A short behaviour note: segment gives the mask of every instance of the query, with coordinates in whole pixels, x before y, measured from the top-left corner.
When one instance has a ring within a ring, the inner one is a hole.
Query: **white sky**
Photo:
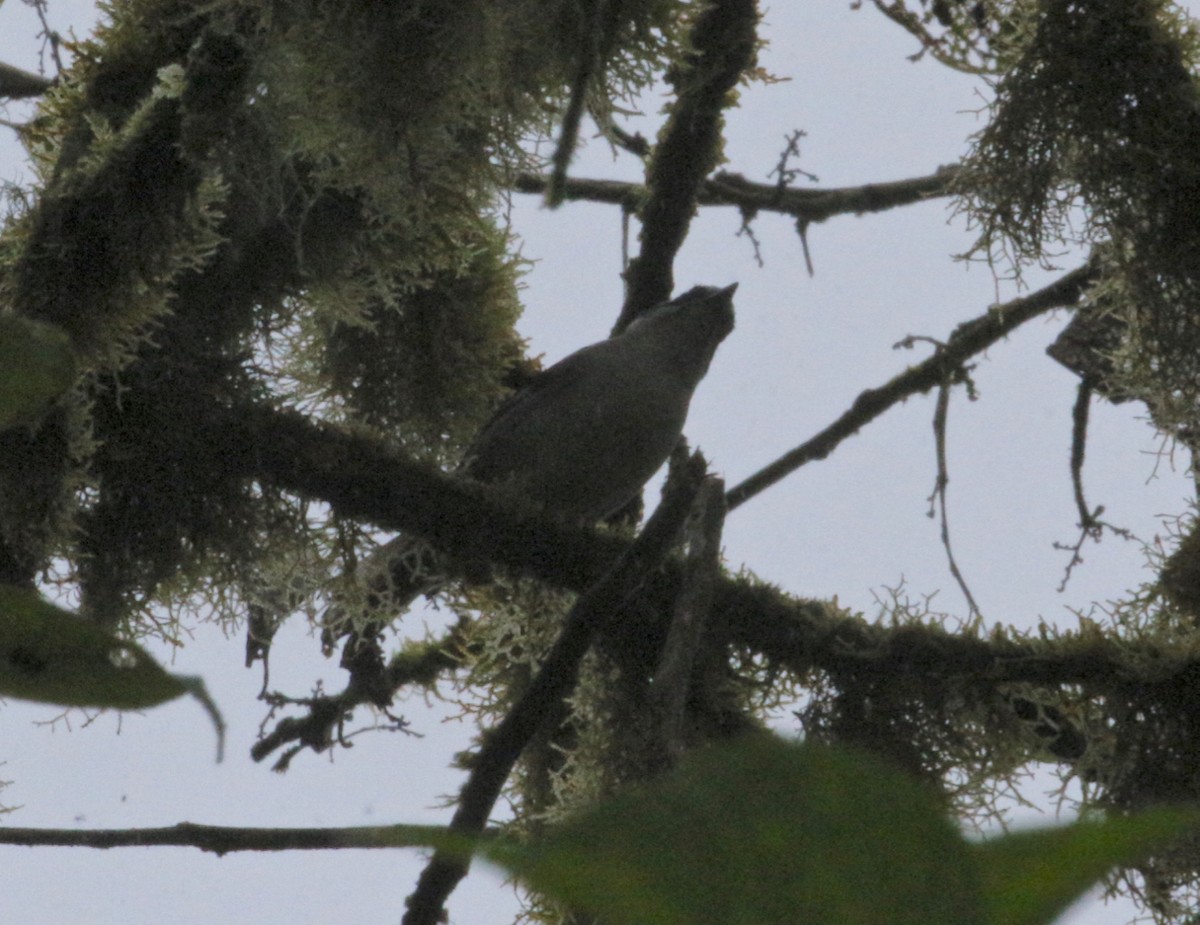
[[[767,266],[759,269],[733,209],[709,209],[696,221],[676,268],[677,286],[738,284],[738,328],[722,347],[694,403],[688,433],[732,485],[828,424],[865,388],[880,385],[926,352],[896,352],[891,346],[909,333],[945,339],[956,324],[1017,293],[1011,286],[997,288],[986,267],[952,262],[972,237],[937,201],[877,216],[837,218],[808,232],[817,275],[809,279],[791,222],[766,214],[754,225]],[[459,776],[445,768],[471,732],[417,700],[399,706],[424,738],[368,735],[332,757],[303,754],[283,777],[247,758],[264,708],[255,702],[260,674],[242,668],[242,644],[208,628],[175,655],[175,670],[204,675],[230,726],[226,763],[213,765],[212,731],[195,703],[176,703],[147,714],[41,726],[56,710],[11,702],[0,713],[0,777],[11,780],[0,801],[22,808],[4,819],[12,825],[122,827],[194,822],[295,826],[448,821],[440,796],[456,791]],[[972,405],[957,391],[950,412],[950,504],[956,556],[988,621],[1029,627],[1041,620],[1073,626],[1072,609],[1115,598],[1146,575],[1139,546],[1110,538],[1085,550],[1086,562],[1063,595],[1056,592],[1066,559],[1051,543],[1074,540],[1076,518],[1067,469],[1075,379],[1042,354],[1066,318],[1033,322],[981,360],[975,375],[982,399]],[[820,187],[907,178],[958,160],[979,121],[982,84],[929,61],[910,63],[914,41],[871,9],[853,12],[847,3],[777,3],[766,13],[764,66],[789,82],[749,88],[728,123],[728,169],[764,181],[789,131],[803,128],[801,167],[818,175]],[[967,609],[947,570],[936,522],[925,517],[935,474],[931,398],[920,398],[890,412],[821,463],[810,465],[731,515],[725,535],[727,559],[801,596],[831,597],[872,614],[874,590],[904,581],[914,596],[936,591],[938,607],[964,616]],[[397,921],[421,864],[415,854],[343,852],[217,858],[189,849],[7,849],[0,864],[0,913],[7,921],[139,925],[151,923]],[[517,197],[513,217],[527,256],[539,261],[527,280],[522,331],[548,363],[606,334],[620,305],[620,218],[613,206],[569,205],[551,214],[530,197]],[[1085,479],[1091,504],[1105,504],[1107,518],[1147,540],[1162,532],[1158,516],[1183,511],[1191,486],[1182,473],[1156,463],[1157,440],[1134,406],[1094,408]],[[341,685],[300,627],[290,627],[272,652],[272,686],[299,694],[320,674]],[[511,892],[476,871],[456,893],[450,907],[453,922],[481,925],[511,921]],[[38,26],[28,6],[11,0],[0,6],[0,61],[37,70]],[[593,143],[574,169],[576,175],[636,179],[636,168]],[[85,0],[52,0],[52,26],[84,33],[94,14]],[[10,132],[0,130],[0,178],[18,176],[21,156]],[[1087,905],[1072,920],[1125,922],[1129,910]],[[1031,288],[1049,277],[1030,273]]]

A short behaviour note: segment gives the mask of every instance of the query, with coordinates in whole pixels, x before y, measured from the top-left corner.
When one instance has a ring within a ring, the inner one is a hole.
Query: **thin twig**
[[[1080,382],[1072,416],[1072,436],[1070,466],[1074,496],[1080,520],[1079,525],[1084,531],[1092,531],[1097,528],[1096,519],[1103,511],[1103,507],[1098,507],[1094,512],[1089,511],[1083,488],[1082,473],[1085,456],[1090,405],[1093,389],[1085,382]]]
[[[1079,535],[1073,544],[1054,542],[1054,549],[1071,553],[1058,589],[1060,593],[1064,591],[1076,566],[1083,564],[1081,551],[1088,539],[1099,543],[1105,529],[1124,539],[1133,539],[1133,534],[1129,530],[1110,524],[1100,519],[1105,509],[1103,505],[1098,505],[1095,509],[1089,510],[1083,486],[1083,468],[1085,457],[1090,404],[1094,389],[1085,378],[1079,385],[1072,416],[1072,430],[1070,467],[1074,498],[1079,518]]]
[[[62,38],[59,33],[50,26],[48,19],[48,5],[47,0],[29,0],[29,5],[35,9],[42,28],[40,36],[49,47],[55,64],[56,72],[60,75],[65,69],[60,53]]]
[[[286,771],[293,757],[305,748],[320,752],[345,738],[341,731],[348,716],[354,708],[369,703],[386,713],[386,706],[402,688],[414,685],[431,690],[441,677],[457,669],[469,634],[470,619],[463,617],[440,639],[407,645],[369,678],[352,675],[351,681],[340,693],[328,695],[318,692],[307,698],[295,698],[273,693],[263,694],[260,698],[272,704],[273,711],[288,706],[301,706],[307,711],[304,716],[282,718],[269,733],[260,733],[260,738],[251,749],[252,760],[260,761],[284,746],[295,742],[272,767],[277,771]],[[394,728],[407,725],[397,717],[390,717]]]
[[[847,411],[823,430],[731,489],[727,494],[728,507],[731,511],[808,463],[828,456],[840,443],[892,407],[912,396],[937,387],[969,358],[987,349],[1022,324],[1050,310],[1073,303],[1098,272],[1092,265],[1086,264],[1036,292],[989,309],[986,313],[957,327],[944,346],[923,362],[909,368],[882,386],[862,392]]]
[[[929,499],[931,504],[930,517],[934,516],[933,506],[936,502],[939,517],[941,541],[946,552],[949,569],[966,598],[971,616],[981,616],[981,612],[957,563],[953,552],[948,521],[947,492],[949,481],[946,447],[948,409],[952,382],[943,382],[939,388],[933,423],[935,438],[937,472],[934,490]]]

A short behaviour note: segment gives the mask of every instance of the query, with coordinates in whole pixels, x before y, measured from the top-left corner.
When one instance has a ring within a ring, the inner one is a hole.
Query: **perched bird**
[[[595,522],[617,512],[635,496],[669,456],[680,439],[694,389],[706,373],[717,347],[734,327],[733,285],[723,288],[699,286],[646,312],[618,335],[583,348],[548,368],[503,403],[478,433],[459,470],[467,476],[518,495],[556,516],[581,522]],[[383,546],[364,565],[369,609],[386,621],[418,595],[435,591],[440,583],[436,557],[425,543],[401,535]]]

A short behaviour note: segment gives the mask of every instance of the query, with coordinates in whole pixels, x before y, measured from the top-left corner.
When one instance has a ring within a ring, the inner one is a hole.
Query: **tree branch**
[[[375,441],[308,421],[300,415],[263,409],[234,409],[214,423],[210,438],[219,442],[229,463],[258,478],[305,496],[327,501],[338,512],[389,528],[418,533],[456,557],[492,562],[559,587],[583,592],[598,581],[628,549],[629,541],[606,531],[562,524],[497,503],[484,489],[408,460]],[[783,665],[803,672],[815,667],[830,669],[910,670],[914,663],[934,676],[979,676],[997,682],[1024,681],[1051,685],[1117,677],[1130,671],[1117,650],[1092,644],[1084,653],[1068,642],[1059,647],[949,634],[933,626],[879,627],[823,601],[790,597],[776,588],[740,579],[722,578],[715,589],[713,632]],[[638,598],[605,633],[636,639],[640,651],[662,639],[682,580],[680,563],[670,558]],[[1080,286],[1091,276],[1085,266],[1053,286],[1064,299],[1067,285]],[[990,317],[967,323],[985,327]],[[1045,290],[1028,299],[1050,299]]]
[[[847,411],[822,431],[731,489],[726,496],[731,511],[808,463],[828,456],[839,444],[890,408],[912,396],[937,387],[969,358],[984,351],[1027,321],[1052,309],[1072,304],[1097,276],[1098,271],[1090,262],[1034,293],[991,308],[983,315],[962,324],[953,332],[947,342],[923,362],[909,368],[882,386],[862,392]]]
[[[704,180],[719,162],[723,110],[730,102],[730,93],[743,73],[755,63],[758,14],[755,0],[716,0],[702,8],[689,35],[690,54],[666,75],[676,94],[658,144],[651,159],[639,215],[642,224],[641,251],[626,270],[627,298],[614,330],[619,331],[651,307],[667,300],[674,287],[672,265],[687,233]]]
[[[820,222],[837,215],[879,212],[950,195],[953,181],[961,171],[957,165],[941,167],[933,174],[896,181],[830,189],[799,189],[751,181],[738,174],[720,172],[703,182],[696,197],[697,204],[704,206],[733,206],[746,213],[773,212],[790,216],[806,224]],[[564,200],[614,204],[634,212],[648,192],[644,185],[611,180],[580,178],[567,178],[561,192]],[[547,176],[522,172],[516,176],[512,186],[517,192],[544,195],[551,181]]]
[[[687,530],[687,551],[680,593],[672,610],[670,624],[654,673],[648,699],[648,710],[651,720],[650,746],[654,763],[664,771],[676,765],[683,755],[686,747],[685,727],[689,697],[697,680],[697,660],[706,637],[716,584],[721,574],[721,537],[725,519],[724,484],[720,477],[708,476],[693,507],[696,515]]]
[[[31,846],[86,847],[99,848],[166,846],[193,847],[220,855],[241,851],[323,850],[345,848],[372,849],[407,847],[424,847],[445,834],[443,827],[409,825],[317,828],[251,828],[232,826],[217,826],[183,822],[170,827],[96,830],[0,827],[0,844]]]
[[[281,747],[295,743],[273,766],[273,770],[285,771],[296,754],[305,747],[320,752],[332,745],[351,712],[357,707],[369,703],[377,706],[390,704],[397,692],[411,685],[432,689],[439,678],[459,668],[462,651],[467,649],[467,629],[470,621],[463,616],[441,639],[406,645],[373,675],[364,679],[359,672],[351,671],[351,681],[336,695],[317,695],[306,698],[288,698],[274,694],[263,697],[274,706],[300,705],[308,709],[302,717],[286,717],[280,720],[271,731],[252,746],[250,753],[253,760],[260,761]]]
[[[419,533],[457,557],[492,562],[559,587],[583,592],[598,581],[626,551],[630,542],[609,532],[557,523],[498,503],[480,486],[474,486],[408,460],[375,441],[307,421],[300,415],[263,409],[239,409],[214,423],[211,438],[220,442],[229,461],[251,475],[305,496],[327,501],[338,512],[389,528]],[[723,577],[715,589],[713,632],[795,670],[873,666],[882,673],[916,662],[933,675],[959,677],[976,673],[998,682],[1071,683],[1129,671],[1114,652],[1098,656],[1094,646],[1085,657],[1067,645],[1060,649],[948,634],[933,626],[883,627],[848,614],[828,602],[789,597],[776,588]],[[682,580],[680,563],[666,561],[638,599],[605,634],[629,634],[642,650],[663,635]],[[1080,285],[1086,269],[1074,273]]]
[[[20,99],[40,96],[54,86],[55,81],[2,62],[0,62],[0,98],[9,99]]]
[[[709,627],[714,638],[762,655],[772,665],[802,676],[816,669],[837,677],[903,677],[916,673],[933,685],[971,685],[984,690],[1020,681],[1046,687],[1078,683],[1102,689],[1135,683],[1147,698],[1200,672],[1200,660],[1184,652],[1161,654],[1149,665],[1128,642],[1087,631],[1031,642],[994,635],[983,638],[968,632],[953,634],[936,625],[876,625],[824,601],[792,598],[772,587],[725,577],[716,580]],[[478,560],[490,560],[557,586],[582,591],[599,580],[628,549],[628,541],[603,531],[567,527],[503,508],[476,489],[401,458],[370,440],[305,421],[296,415],[263,412],[257,415],[236,414],[221,428],[241,450],[228,458],[282,487],[327,500],[338,510],[397,529],[426,530],[441,537],[451,555],[467,547]],[[670,558],[612,620],[599,627],[607,642],[621,651],[657,652],[668,631],[672,611],[684,581],[682,564]]]
[[[548,723],[561,721],[564,699],[575,686],[579,665],[601,626],[622,608],[669,552],[705,477],[706,464],[702,456],[695,454],[669,484],[666,496],[641,533],[611,570],[573,606],[557,639],[524,694],[495,729],[488,733],[474,759],[449,830],[470,835],[482,832],[502,788],[520,754],[539,729]],[[438,851],[422,873],[403,920],[403,925],[435,925],[442,920],[442,905],[470,866],[466,858]]]

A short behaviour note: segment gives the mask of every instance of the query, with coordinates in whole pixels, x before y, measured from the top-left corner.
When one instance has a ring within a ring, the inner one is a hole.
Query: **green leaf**
[[[0,695],[63,705],[138,709],[158,705],[193,689],[194,681],[166,673],[141,647],[117,637],[88,620],[47,603],[36,592],[0,584]]]
[[[1110,869],[1142,860],[1167,842],[1200,823],[1200,811],[1192,808],[1160,808],[1135,816],[1113,818],[1102,822],[1082,822],[1066,827],[1016,833],[972,847],[978,862],[992,925],[1039,925],[1052,921]]]
[[[915,782],[861,753],[793,745],[765,736],[700,754],[671,776],[622,794],[581,814],[530,846],[494,843],[482,847],[483,854],[513,871],[538,890],[613,923],[669,925],[796,925],[904,925],[970,925],[984,921],[974,861],[938,800]]]
[[[0,314],[0,430],[34,421],[50,402],[69,388],[75,377],[75,360],[68,336],[59,328],[10,314]]]

